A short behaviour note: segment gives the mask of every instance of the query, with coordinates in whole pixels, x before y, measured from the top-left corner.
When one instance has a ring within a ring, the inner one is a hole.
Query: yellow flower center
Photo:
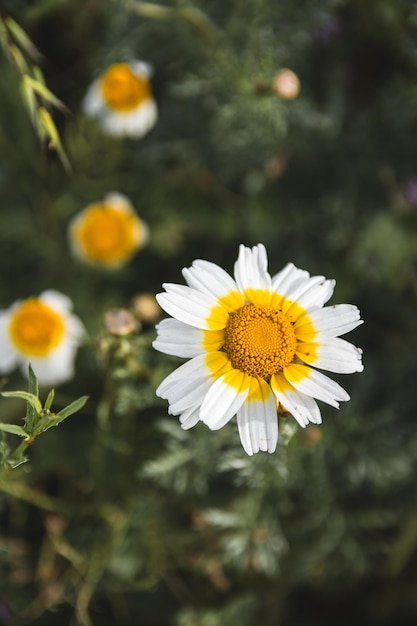
[[[117,112],[125,113],[136,109],[145,101],[150,99],[150,86],[148,78],[144,75],[136,76],[128,65],[123,63],[119,63],[111,66],[100,79],[100,85],[102,97],[109,108]]]
[[[255,377],[260,377],[268,381],[272,375],[282,370],[293,361],[297,342],[294,330],[290,320],[281,312],[274,309],[269,306],[256,306],[252,304],[247,304],[229,315],[229,319],[224,332],[225,341],[223,347],[233,367]]]
[[[62,339],[65,329],[64,321],[58,313],[46,304],[35,298],[29,298],[21,303],[15,310],[12,315],[9,324],[9,328],[10,338],[15,347],[22,353],[28,356],[39,357],[43,357],[48,355],[50,351],[57,347]]]
[[[75,226],[72,234],[82,250],[82,254],[90,261],[106,264],[118,263],[128,259],[134,252],[138,245],[138,232],[139,220],[133,212],[121,210],[105,204],[96,204],[89,207]]]

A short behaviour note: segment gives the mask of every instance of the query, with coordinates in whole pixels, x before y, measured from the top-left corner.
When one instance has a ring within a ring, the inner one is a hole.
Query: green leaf
[[[60,418],[59,422],[65,419],[79,410],[84,406],[89,398],[89,396],[82,396],[76,400],[60,411],[56,416],[56,418]]]
[[[17,435],[21,437],[26,438],[28,437],[28,433],[20,426],[14,424],[0,423],[0,430],[9,433]]]
[[[44,404],[44,410],[48,410],[49,411],[51,407],[55,394],[55,393],[54,389],[51,389]]]
[[[30,364],[29,363],[28,370],[28,392],[38,397],[39,395],[38,381],[36,376]]]
[[[31,393],[23,391],[11,391],[9,392],[1,392],[1,395],[5,397],[18,398],[26,400],[34,410],[38,414],[42,412],[42,406],[37,396]]]
[[[64,168],[67,172],[71,172],[71,166],[61,142],[58,131],[49,112],[47,111],[45,107],[39,107],[37,111],[38,115],[39,126],[38,131],[42,139],[46,136],[49,137],[49,148],[54,149],[59,157]]]
[[[68,111],[67,107],[48,89],[44,83],[37,80],[33,78],[26,73],[22,78],[23,82],[27,84],[31,88],[44,100],[51,103],[54,106],[62,111]]]
[[[7,17],[4,22],[7,27],[12,34],[15,40],[21,47],[32,59],[41,60],[42,56],[38,51],[23,29],[10,17]]]
[[[39,392],[38,381],[36,376],[30,364],[29,363],[28,370],[28,392],[37,398],[39,398]],[[32,404],[28,402],[25,421],[25,425],[28,431],[32,432],[34,421],[38,412],[40,411],[36,411]]]

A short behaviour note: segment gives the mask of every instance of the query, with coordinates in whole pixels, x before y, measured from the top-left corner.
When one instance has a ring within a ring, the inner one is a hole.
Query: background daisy
[[[94,203],[87,206],[71,220],[68,231],[70,246],[75,256],[84,262],[110,269],[116,269],[127,263],[137,251],[148,241],[148,229],[146,225],[137,215],[132,205],[126,196],[118,193],[111,193],[106,195],[102,202]]]
[[[19,366],[23,374],[27,376],[29,363],[31,365],[40,383],[47,385],[59,384],[71,379],[74,374],[74,362],[77,350],[85,333],[84,327],[79,318],[72,314],[72,302],[66,295],[54,290],[48,290],[41,293],[39,297],[32,297],[25,300],[16,302],[7,310],[0,311],[0,374],[8,374]]]
[[[115,136],[127,136],[139,138],[148,133],[155,124],[158,116],[157,107],[152,95],[150,79],[152,73],[150,65],[141,61],[133,61],[129,63],[117,63],[110,66],[89,88],[84,99],[83,106],[84,111],[87,115],[97,118],[103,130],[108,133]]]
[[[361,350],[338,337],[362,323],[356,305],[323,306],[332,295],[335,282],[320,276],[314,277],[290,264],[272,278],[267,270],[266,248],[261,244],[251,249],[241,245],[233,279],[216,264],[198,260],[182,272],[189,286],[165,284],[165,293],[158,294],[157,299],[161,307],[175,318],[162,321],[157,327],[158,337],[153,344],[156,349],[169,354],[192,359],[164,379],[156,393],[169,401],[169,412],[178,415],[183,428],[190,428],[200,420],[214,430],[221,428],[236,414],[241,442],[249,456],[261,450],[274,452],[278,439],[277,406],[292,413],[301,426],[322,421],[316,398],[338,408],[339,402],[350,399],[344,388],[310,366],[339,373],[362,372]]]

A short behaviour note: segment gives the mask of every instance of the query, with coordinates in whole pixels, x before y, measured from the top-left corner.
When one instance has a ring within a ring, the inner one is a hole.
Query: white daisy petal
[[[306,326],[306,331],[309,335],[312,323],[319,336],[336,337],[344,334],[352,330],[364,322],[360,318],[360,311],[355,305],[347,304],[340,304],[327,307],[309,312],[309,314],[299,319],[296,324],[297,333],[297,337],[302,340],[303,330],[303,326]]]
[[[208,376],[205,379],[201,378],[197,380],[193,379],[190,381],[183,381],[184,385],[180,387],[177,391],[181,391],[181,395],[179,398],[177,392],[176,401],[170,400],[170,404],[168,412],[173,415],[178,415],[193,406],[200,405],[208,392],[213,383],[213,379]]]
[[[153,100],[146,100],[140,107],[133,111],[125,113],[117,112],[106,110],[102,113],[99,119],[102,127],[109,134],[115,136],[128,136],[140,138],[149,132],[157,122],[158,116],[157,106]]]
[[[190,287],[199,291],[213,295],[217,298],[221,298],[231,293],[238,291],[237,285],[231,276],[216,264],[201,260],[195,260],[190,268],[184,268],[182,272],[186,281]]]
[[[209,320],[212,310],[219,307],[220,303],[215,297],[208,294],[204,294],[186,286],[167,283],[163,285],[167,293],[156,294],[156,298],[160,306],[173,317],[185,323],[198,328],[208,330],[215,330],[224,328],[227,318],[227,313],[224,309],[224,317],[216,325],[211,319]]]
[[[320,410],[315,400],[310,396],[298,391],[281,375],[274,375],[271,379],[271,386],[274,394],[283,408],[294,416],[300,426],[305,427],[310,422],[316,424],[320,424],[322,420]]]
[[[285,309],[286,313],[290,314],[293,308],[300,307],[306,310],[313,308],[322,307],[325,302],[330,298],[333,293],[335,282],[334,280],[327,280],[322,276],[314,276],[301,285],[288,295],[289,300],[295,301],[295,305],[289,307]]]
[[[49,385],[60,384],[72,379],[74,375],[75,347],[73,342],[67,339],[60,344],[60,346],[48,355],[48,358],[26,357],[22,360],[21,371],[26,377],[28,373],[28,365],[30,364],[41,385]]]
[[[129,63],[129,65],[133,72],[138,76],[144,75],[149,78],[151,78],[153,74],[153,66],[149,63],[144,61],[134,60]]]
[[[86,330],[80,319],[74,315],[70,315],[66,320],[67,331],[68,335],[68,339],[73,345],[77,345],[87,336]]]
[[[186,358],[192,358],[209,350],[204,342],[204,338],[210,331],[205,332],[174,319],[164,319],[156,327],[158,335],[152,344],[155,349],[161,352],[171,355]],[[213,349],[217,350],[220,346],[214,342]]]
[[[55,290],[50,289],[43,292],[39,295],[39,300],[47,304],[58,312],[66,314],[72,310],[72,303],[71,299],[67,296]]]
[[[292,364],[284,369],[284,375],[287,381],[292,385],[300,392],[325,402],[337,408],[339,407],[339,401],[348,401],[350,398],[346,391],[337,383],[321,373],[307,366],[298,364]]]
[[[261,243],[251,249],[241,245],[239,249],[239,256],[234,269],[236,282],[239,288],[243,292],[250,290],[271,290],[271,278],[267,270],[267,258],[265,248]]]
[[[272,278],[271,288],[275,292],[287,297],[289,292],[295,289],[298,285],[303,284],[309,279],[310,275],[307,271],[299,269],[293,263],[288,263],[281,271]]]
[[[275,451],[278,439],[278,425],[276,405],[272,391],[268,384],[263,381],[257,381],[253,379],[259,387],[261,394],[261,398],[257,399],[249,398],[242,406],[237,413],[237,421],[240,438],[243,447],[246,453],[251,456],[260,451],[267,451],[272,454]]]
[[[102,97],[100,92],[99,81],[97,80],[92,83],[87,92],[83,101],[82,106],[83,109],[86,114],[91,116],[95,116],[100,113],[104,109],[104,105]]]
[[[11,372],[16,367],[19,362],[19,355],[9,338],[9,333],[8,328],[10,320],[10,315],[9,311],[0,311],[0,374],[5,374]]]
[[[238,370],[231,370],[216,380],[210,388],[202,404],[200,412],[200,419],[212,430],[216,430],[222,428],[237,412],[245,401],[249,391],[249,377]]]
[[[175,402],[181,397],[183,393],[188,393],[188,390],[194,386],[198,386],[202,382],[210,378],[210,369],[207,367],[206,354],[201,354],[184,363],[163,380],[156,390],[156,396],[166,399],[171,403]]]
[[[104,197],[103,202],[105,205],[109,205],[121,211],[129,213],[134,213],[134,207],[130,201],[125,195],[115,191],[107,193]]]
[[[319,343],[315,344],[299,344],[296,353],[299,358],[306,363],[325,370],[337,373],[346,374],[363,371],[362,356],[362,350],[350,343],[340,338],[326,337],[321,339]]]
[[[187,430],[191,428],[197,424],[200,420],[199,414],[200,410],[199,404],[197,407],[192,407],[183,412],[180,416],[179,419],[182,429]]]

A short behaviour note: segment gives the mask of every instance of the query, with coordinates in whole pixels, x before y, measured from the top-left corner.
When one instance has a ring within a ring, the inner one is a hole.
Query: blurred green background
[[[90,336],[78,353],[75,379],[55,390],[57,408],[84,394],[91,398],[82,411],[39,438],[29,452],[30,462],[0,476],[0,624],[93,626],[334,626],[411,626],[417,623],[417,435],[416,426],[417,278],[417,4],[411,0],[273,0],[168,0],[162,5],[124,0],[1,0],[2,18],[13,17],[43,56],[37,59],[49,88],[70,111],[50,110],[72,169],[66,172],[56,152],[37,136],[23,102],[19,72],[4,52],[0,54],[0,255],[0,308],[53,287],[70,296]],[[158,292],[162,282],[182,282],[180,270],[197,258],[212,260],[231,272],[239,244],[266,244],[272,274],[290,261],[314,274],[323,274],[338,281],[331,303],[350,302],[359,306],[366,323],[346,338],[364,349],[364,373],[338,379],[353,398],[338,411],[322,406],[323,425],[299,429],[291,418],[280,422],[281,441],[275,454],[247,457],[240,445],[235,420],[218,433],[200,424],[185,433],[153,393],[158,383],[181,361],[152,351],[153,319],[129,337],[111,336],[102,319],[114,307],[130,310],[137,294]],[[85,266],[71,258],[67,238],[68,221],[86,205],[114,190],[127,195],[150,230],[150,242],[125,268],[111,273]],[[141,140],[110,138],[82,113],[81,102],[91,81],[111,63],[141,58],[154,66],[152,85],[160,116],[156,127]],[[281,92],[274,81],[283,68],[290,68],[301,82],[298,95]],[[22,401],[1,399],[1,422],[21,423]],[[3,389],[25,389],[25,381],[17,371],[2,381]]]

